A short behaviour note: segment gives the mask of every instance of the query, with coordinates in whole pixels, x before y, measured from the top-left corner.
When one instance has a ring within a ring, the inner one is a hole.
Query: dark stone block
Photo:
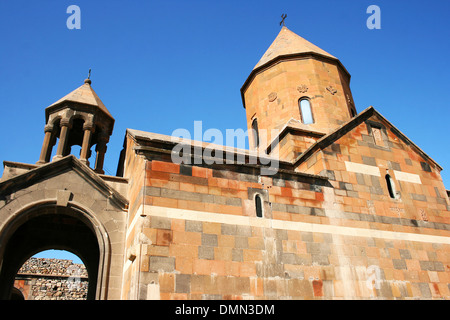
[[[431,168],[429,164],[425,162],[420,162],[422,169],[423,170],[427,172],[431,172]]]
[[[301,235],[302,241],[307,242],[311,242],[315,241],[313,239],[313,233],[311,232],[302,232]]]
[[[390,169],[397,170],[397,171],[401,171],[401,168],[399,163],[391,161],[389,161],[390,167]]]
[[[399,252],[402,259],[411,259],[411,255],[409,250],[405,249],[399,249]]]
[[[240,249],[233,248],[232,251],[232,261],[238,262],[242,262],[243,260],[243,251],[244,250]]]
[[[191,275],[183,274],[179,274],[177,275],[176,276],[176,281],[175,292],[178,293],[190,293],[190,289]]]
[[[434,263],[431,261],[419,261],[420,266],[423,271],[434,271]]]
[[[311,208],[311,212],[310,214],[314,216],[320,216],[324,217],[325,216],[325,212],[324,209],[318,208]]]
[[[393,259],[393,264],[395,269],[407,269],[406,263],[405,260],[401,259]]]
[[[330,170],[322,170],[319,175],[324,176],[331,180],[336,180],[334,171]]]
[[[203,223],[200,221],[194,221],[186,220],[185,225],[185,231],[192,232],[202,232],[203,230]]]
[[[363,174],[359,173],[356,173],[357,183],[361,185],[365,185],[365,182]]]
[[[434,271],[443,272],[445,271],[445,268],[442,262],[436,261],[433,262],[434,266]]]
[[[432,297],[430,289],[428,283],[418,283],[419,289],[420,287],[421,295],[424,298],[430,298]]]
[[[339,144],[333,143],[331,146],[331,150],[335,153],[341,153],[341,149]]]
[[[221,224],[221,233],[224,235],[236,235],[236,225]]]
[[[190,176],[192,176],[192,166],[184,165],[185,164],[180,164],[180,174]]]
[[[414,200],[421,201],[426,201],[426,196],[422,194],[416,194],[412,193],[410,194],[412,199]]]
[[[376,161],[374,157],[370,157],[362,156],[363,163],[367,165],[376,166]]]
[[[202,242],[202,246],[210,246],[217,247],[218,245],[218,239],[216,234],[204,234],[203,232],[201,240]]]
[[[148,259],[150,259],[150,263],[149,270],[152,271],[159,271],[161,270],[167,272],[173,272],[175,268],[175,258],[171,257],[152,256]]]
[[[313,254],[311,255],[312,263],[316,263],[320,265],[329,265],[328,255],[318,254]]]
[[[200,259],[213,260],[214,258],[214,247],[206,246],[199,246],[198,249],[198,258]]]

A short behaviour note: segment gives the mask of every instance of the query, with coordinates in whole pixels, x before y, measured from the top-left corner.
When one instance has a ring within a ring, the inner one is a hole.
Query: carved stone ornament
[[[337,93],[337,89],[336,89],[332,86],[331,85],[325,88],[333,95]]]
[[[269,94],[268,99],[269,97],[269,102],[273,102],[277,97],[277,93],[275,92],[273,92]]]
[[[301,93],[306,93],[308,91],[308,87],[304,84],[303,84],[299,86],[298,85],[297,90]]]

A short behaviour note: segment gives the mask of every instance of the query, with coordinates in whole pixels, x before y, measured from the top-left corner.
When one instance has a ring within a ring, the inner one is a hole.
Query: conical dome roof
[[[259,61],[254,68],[255,69],[267,63],[280,56],[303,53],[314,53],[322,55],[334,59],[338,59],[305,39],[296,34],[290,30],[284,25],[276,38],[271,45],[267,50]]]
[[[110,113],[106,107],[92,88],[90,79],[86,79],[84,84],[65,96],[60,99],[48,107],[47,106],[47,110],[63,102],[68,101],[84,104],[90,105],[96,107],[108,116],[113,119],[112,115]]]

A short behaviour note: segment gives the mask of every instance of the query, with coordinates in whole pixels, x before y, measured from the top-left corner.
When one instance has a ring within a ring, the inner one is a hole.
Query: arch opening
[[[43,250],[26,260],[15,275],[14,284],[12,291],[11,299],[19,299],[13,295],[18,289],[21,293],[24,300],[86,300],[88,288],[88,274],[85,266],[82,260],[77,256],[66,250],[52,250]]]
[[[13,298],[15,276],[27,260],[38,252],[51,249],[66,250],[78,256],[82,261],[85,267],[87,275],[87,290],[86,299],[92,300],[97,297],[99,274],[99,269],[101,262],[101,253],[105,251],[101,246],[94,226],[91,221],[76,208],[70,206],[66,207],[58,207],[54,203],[37,206],[21,213],[6,229],[0,242],[5,244],[0,256],[0,299],[7,300]]]

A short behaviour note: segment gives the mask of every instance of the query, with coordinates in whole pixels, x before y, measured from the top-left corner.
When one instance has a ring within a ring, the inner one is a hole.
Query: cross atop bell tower
[[[45,129],[45,136],[39,160],[36,164],[44,164],[51,161],[57,160],[71,153],[72,146],[77,145],[81,146],[81,150],[79,156],[80,161],[89,166],[89,160],[91,153],[91,148],[95,145],[96,157],[94,171],[101,174],[104,174],[103,168],[104,158],[107,148],[107,144],[112,133],[115,120],[92,88],[89,69],[89,75],[84,84],[45,109],[46,122]],[[53,146],[56,145],[57,140],[59,140],[56,153],[51,160]]]

